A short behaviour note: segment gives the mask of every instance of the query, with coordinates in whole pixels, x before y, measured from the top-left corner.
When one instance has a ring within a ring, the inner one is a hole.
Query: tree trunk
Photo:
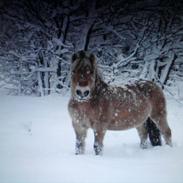
[[[87,18],[81,33],[82,37],[81,37],[77,47],[76,46],[76,50],[88,50],[90,39],[90,35],[91,37],[92,30],[94,26],[95,22],[94,18],[95,12],[96,1],[94,0],[93,1],[89,1],[88,4],[87,8],[88,14]]]
[[[164,67],[161,72],[160,79],[161,84],[164,85],[166,84],[169,76],[169,74],[173,65],[175,60],[176,60],[177,56],[173,53],[172,54],[168,61],[167,62],[167,63]]]
[[[43,85],[41,77],[41,72],[38,71],[37,74],[38,80],[38,84],[40,95],[40,96],[44,96]]]

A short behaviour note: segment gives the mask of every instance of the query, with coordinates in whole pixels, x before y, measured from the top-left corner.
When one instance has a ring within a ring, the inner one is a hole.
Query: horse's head
[[[73,97],[79,101],[86,101],[89,99],[90,99],[92,92],[95,86],[96,72],[96,65],[95,56],[85,51],[79,51],[72,56],[71,71],[72,75],[71,77],[71,81],[72,93]]]

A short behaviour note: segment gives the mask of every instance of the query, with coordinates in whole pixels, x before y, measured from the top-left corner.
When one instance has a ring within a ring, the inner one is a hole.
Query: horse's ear
[[[73,63],[77,58],[78,57],[76,53],[75,52],[72,56],[71,62]]]
[[[96,60],[95,56],[92,52],[90,55],[90,60],[92,64],[95,64]]]

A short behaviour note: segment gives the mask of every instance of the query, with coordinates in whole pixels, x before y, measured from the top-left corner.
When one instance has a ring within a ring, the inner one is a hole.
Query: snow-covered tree
[[[103,0],[92,1],[82,0],[73,1],[73,0],[54,1],[47,0],[43,1],[21,0],[11,0],[0,4],[0,70],[1,86],[11,87],[11,91],[15,91],[19,94],[26,94],[47,95],[53,92],[61,92],[68,89],[70,76],[69,74],[70,60],[72,53],[80,49],[90,50],[96,54],[99,66],[109,82],[123,82],[130,79],[143,78],[153,80],[158,83],[164,88],[172,86],[177,87],[179,91],[177,95],[181,94],[183,64],[182,59],[183,53],[182,48],[183,40],[182,36],[183,28],[183,6],[182,2],[169,0],[170,1],[161,0],[153,1],[149,0],[131,1],[111,0],[107,1]]]

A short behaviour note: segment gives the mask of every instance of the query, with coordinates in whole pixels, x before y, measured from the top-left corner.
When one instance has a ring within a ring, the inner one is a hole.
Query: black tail
[[[155,123],[149,118],[148,118],[146,122],[146,125],[150,141],[153,147],[154,146],[160,146],[162,145],[161,140],[161,136],[160,131],[157,127]]]

